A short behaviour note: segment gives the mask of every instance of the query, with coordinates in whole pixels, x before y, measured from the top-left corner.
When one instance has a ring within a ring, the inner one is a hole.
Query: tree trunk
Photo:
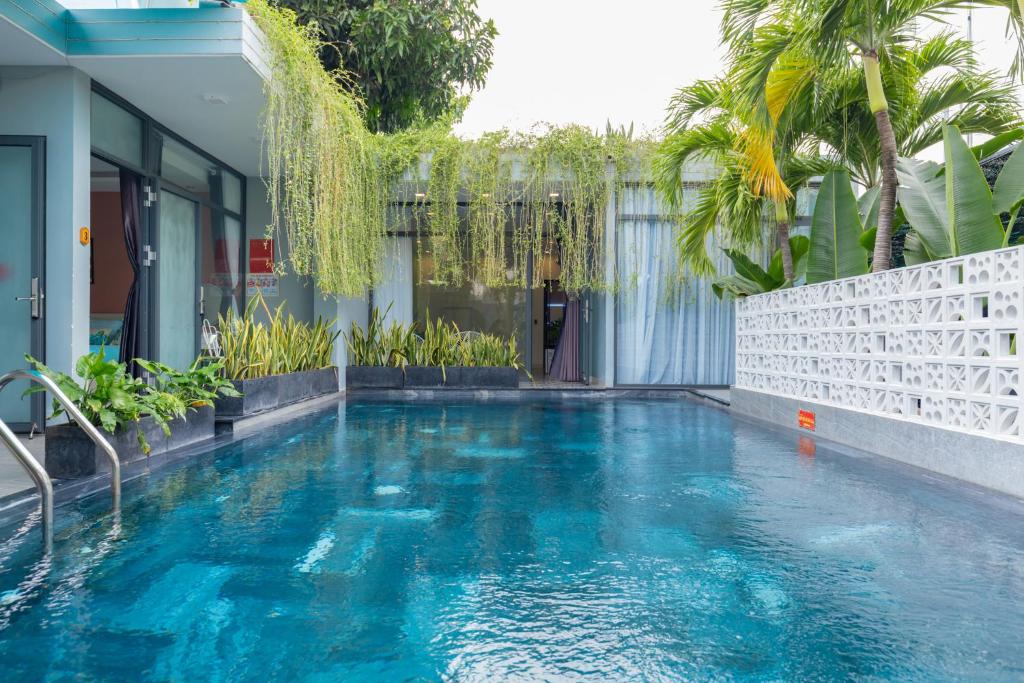
[[[896,173],[897,145],[888,110],[888,105],[883,86],[877,52],[872,50],[865,52],[862,56],[870,108],[875,117],[881,152],[882,187],[880,195],[878,222],[872,265],[873,272],[880,272],[889,269],[891,265],[891,251],[892,225],[895,208],[898,181]]]
[[[893,221],[897,192],[898,180],[895,168],[897,155],[896,142],[888,111],[884,110],[874,114],[881,144],[882,184],[880,195],[877,231],[872,264],[872,272],[880,272],[891,268],[891,243],[893,231]]]
[[[790,230],[788,208],[784,202],[776,202],[776,208],[777,230],[777,237],[782,258],[784,277],[787,283],[791,283],[794,279],[794,266],[789,234]]]

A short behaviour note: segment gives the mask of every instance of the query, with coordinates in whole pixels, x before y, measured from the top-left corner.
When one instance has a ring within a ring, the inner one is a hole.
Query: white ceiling
[[[259,176],[261,148],[259,118],[264,105],[263,81],[256,69],[240,55],[187,56],[69,57],[69,62],[174,132],[247,176]]]
[[[0,14],[0,65],[11,66],[49,66],[66,64],[66,59],[60,51],[54,49],[12,22]]]

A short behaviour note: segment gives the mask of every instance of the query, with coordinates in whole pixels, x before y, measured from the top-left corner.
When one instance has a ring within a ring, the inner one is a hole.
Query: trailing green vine
[[[339,86],[346,75],[325,73],[317,56],[322,44],[314,24],[299,28],[291,11],[271,6],[267,0],[251,0],[246,6],[267,38],[272,73],[266,85],[267,103],[263,119],[267,186],[272,218],[267,234],[287,243],[288,261],[298,275],[313,275],[322,293],[358,297],[378,283],[388,231],[415,233],[423,257],[429,243],[433,283],[455,284],[470,281],[490,287],[539,287],[544,281],[539,265],[554,246],[560,257],[562,287],[573,295],[614,285],[605,273],[609,237],[605,228],[610,197],[646,158],[648,145],[625,131],[600,134],[580,126],[549,127],[529,133],[495,132],[467,142],[452,135],[450,121],[393,135],[372,135],[365,126],[362,104]],[[409,208],[398,201],[414,197]]]
[[[245,5],[267,39],[271,75],[265,85],[267,102],[263,117],[264,149],[268,165],[265,175],[271,212],[270,235],[286,238],[289,262],[298,275],[315,275],[322,292],[356,297],[372,287],[379,272],[385,236],[386,170],[380,166],[380,141],[365,129],[362,104],[339,86],[345,75],[325,73],[317,56],[321,43],[315,24],[298,27],[293,11],[270,5],[266,0],[253,0]]]

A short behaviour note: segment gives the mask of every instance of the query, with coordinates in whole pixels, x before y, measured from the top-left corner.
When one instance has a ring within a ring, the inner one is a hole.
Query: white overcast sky
[[[503,128],[526,130],[536,123],[579,123],[602,130],[607,120],[616,125],[634,123],[638,131],[656,130],[662,122],[665,105],[675,89],[694,80],[714,76],[720,71],[721,51],[718,45],[718,0],[631,0],[627,2],[603,0],[479,0],[480,15],[494,19],[500,34],[495,43],[494,63],[483,91],[476,93],[457,132],[468,137]],[[974,33],[983,64],[1005,72],[1014,52],[1004,37],[1005,14],[994,8],[974,11]],[[953,23],[965,29],[967,20],[961,15]]]

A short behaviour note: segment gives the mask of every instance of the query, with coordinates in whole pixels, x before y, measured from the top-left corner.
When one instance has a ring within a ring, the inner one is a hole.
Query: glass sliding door
[[[43,207],[43,138],[0,137],[0,233],[4,238],[4,248],[0,258],[0,340],[0,374],[27,366],[23,355],[29,353],[43,360]],[[27,383],[17,381],[0,393],[0,418],[14,430],[26,431],[43,425],[43,396],[21,398]]]
[[[178,369],[187,368],[196,357],[199,326],[197,265],[199,261],[198,246],[199,206],[196,202],[167,191],[161,191],[159,201],[159,215],[157,240],[156,317],[157,360]]]
[[[241,255],[243,239],[241,222],[218,211],[203,207],[202,212],[201,249],[202,253],[202,276],[200,294],[200,315],[215,325],[221,317],[227,317],[229,313],[240,314],[244,295]]]

